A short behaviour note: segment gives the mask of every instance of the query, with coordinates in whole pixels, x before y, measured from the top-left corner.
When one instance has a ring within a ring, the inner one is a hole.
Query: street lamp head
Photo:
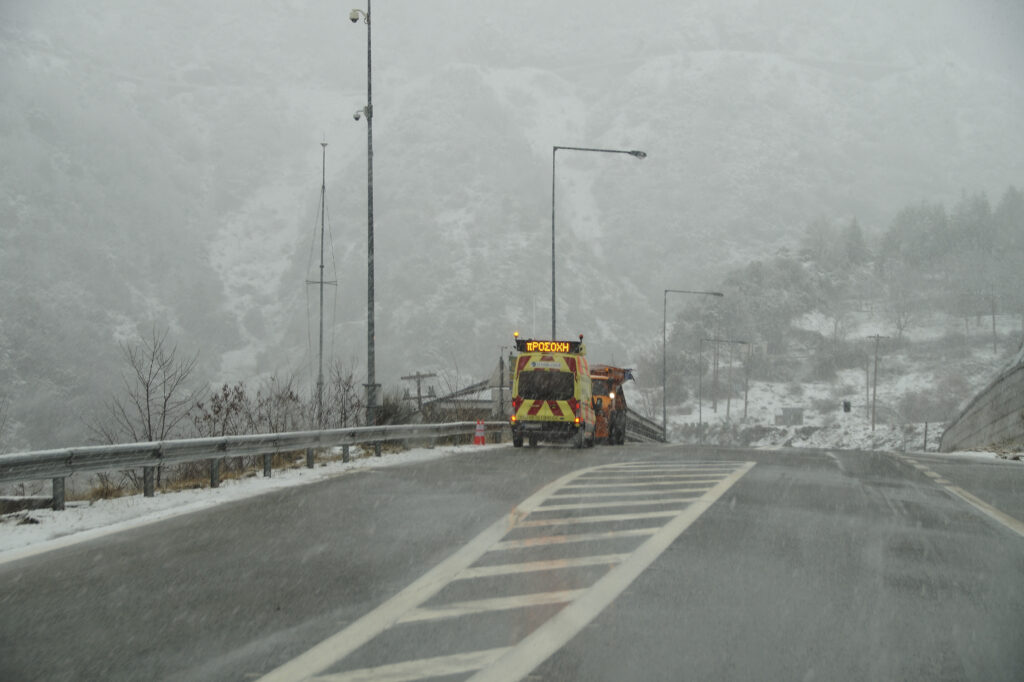
[[[633,150],[628,152],[631,155],[639,159],[643,159],[647,157],[646,152],[638,150]]]

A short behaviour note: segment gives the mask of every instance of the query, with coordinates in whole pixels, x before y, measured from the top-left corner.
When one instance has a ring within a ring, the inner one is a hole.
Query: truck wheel
[[[536,436],[530,436],[528,437],[529,443],[529,447],[532,448],[536,448],[537,446],[538,441]]]
[[[573,447],[576,449],[582,449],[584,442],[584,428],[578,428],[573,438]]]
[[[521,435],[512,434],[512,441],[513,447],[517,448],[521,448],[523,445],[523,440]]]

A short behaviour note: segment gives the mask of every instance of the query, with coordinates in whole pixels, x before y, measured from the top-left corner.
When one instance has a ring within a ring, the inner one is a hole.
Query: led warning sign
[[[528,353],[579,353],[582,341],[529,340],[516,338],[516,347],[518,351]]]

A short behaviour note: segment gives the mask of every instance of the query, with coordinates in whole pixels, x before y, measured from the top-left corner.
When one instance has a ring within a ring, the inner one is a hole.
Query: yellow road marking
[[[1011,530],[1024,538],[1024,523],[1008,515],[976,497],[962,488],[956,486],[948,485],[944,486],[948,491],[964,500],[988,516]]]
[[[1024,523],[987,503],[960,487],[954,485],[949,481],[923,464],[903,455],[896,455],[898,459],[907,462],[919,470],[951,494],[966,502],[993,520],[1024,538]]]

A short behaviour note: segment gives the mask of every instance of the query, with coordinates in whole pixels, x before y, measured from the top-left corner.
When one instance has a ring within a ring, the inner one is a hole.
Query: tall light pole
[[[663,382],[663,441],[667,442],[667,407],[666,403],[667,381],[667,356],[666,352],[667,334],[667,297],[668,293],[686,294],[693,295],[703,295],[719,297],[725,297],[722,292],[684,290],[665,289],[663,297]]]
[[[647,156],[646,152],[638,150],[626,150],[561,146],[553,146],[552,159],[552,198],[551,221],[551,243],[552,265],[551,274],[552,318],[552,326],[551,339],[556,339],[556,302],[555,231],[555,190],[556,186],[555,182],[556,154],[558,150],[621,154],[627,154],[639,159],[643,159]]]
[[[367,11],[353,9],[348,17],[355,24],[362,18],[367,28],[367,105],[353,115],[357,122],[363,114],[366,118],[367,130],[367,150],[368,236],[367,265],[367,349],[366,418],[368,426],[376,423],[377,387],[375,376],[375,336],[374,313],[374,234],[373,211],[373,165],[372,120],[373,116],[372,93],[371,9],[371,8],[371,0],[366,0]]]
[[[872,432],[875,430],[876,416],[877,377],[878,367],[878,359],[879,343],[881,339],[889,337],[876,334],[867,338],[875,340],[874,351],[874,379],[872,387],[871,404],[871,428]]]

